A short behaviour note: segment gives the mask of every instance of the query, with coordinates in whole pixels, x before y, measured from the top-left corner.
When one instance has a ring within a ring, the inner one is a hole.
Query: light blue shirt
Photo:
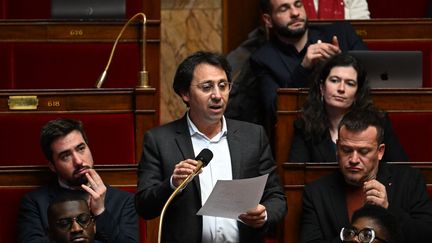
[[[225,117],[222,118],[222,130],[215,136],[211,139],[199,131],[187,114],[187,120],[195,155],[196,157],[202,149],[207,148],[212,151],[213,157],[209,164],[205,167],[199,176],[201,191],[201,200],[203,205],[205,203],[217,181],[218,180],[232,180],[232,172],[231,159],[227,139],[227,129]],[[217,243],[222,242],[226,243],[231,242],[239,242],[239,235],[237,221],[233,219],[209,216],[203,216],[203,222],[202,243]]]

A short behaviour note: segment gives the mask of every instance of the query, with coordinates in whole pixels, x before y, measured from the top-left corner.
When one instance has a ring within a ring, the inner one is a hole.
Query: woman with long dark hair
[[[311,83],[308,96],[303,108],[301,116],[294,124],[294,136],[289,155],[289,161],[294,162],[336,162],[335,144],[338,136],[338,125],[345,113],[352,109],[378,109],[373,104],[369,94],[370,90],[366,77],[366,72],[360,62],[351,55],[342,53],[335,56],[325,62],[320,66],[315,74]],[[393,131],[390,120],[385,112],[381,112],[385,129],[385,139],[386,149],[383,160],[388,161],[408,161],[408,158]]]

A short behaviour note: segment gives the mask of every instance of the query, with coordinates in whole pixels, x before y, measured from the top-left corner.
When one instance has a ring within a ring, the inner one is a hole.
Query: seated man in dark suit
[[[91,211],[96,220],[97,228],[95,239],[101,242],[134,243],[139,242],[138,219],[134,206],[133,194],[105,185],[101,178],[93,168],[93,159],[81,121],[66,119],[58,119],[49,122],[42,128],[40,140],[41,146],[45,156],[49,161],[49,168],[56,173],[58,179],[56,183],[42,187],[25,195],[21,202],[18,221],[18,242],[48,242],[49,238],[46,232],[48,226],[47,209],[51,201],[57,196],[66,192],[80,194],[88,199]]]
[[[353,212],[366,204],[373,204],[383,207],[393,214],[401,224],[401,231],[405,242],[430,242],[432,227],[432,203],[428,195],[425,182],[419,171],[407,166],[388,164],[384,161],[380,161],[385,151],[384,136],[384,131],[379,114],[368,110],[352,110],[345,115],[339,125],[339,133],[337,141],[337,154],[340,171],[334,173],[324,177],[306,186],[303,196],[303,208],[301,238],[301,242],[339,242],[340,229],[348,225]]]
[[[322,24],[313,26],[309,26],[308,19],[305,9],[301,0],[261,0],[261,4],[262,18],[266,27],[272,31],[271,40],[262,46],[251,55],[250,61],[251,69],[255,74],[256,84],[254,89],[250,89],[246,92],[253,92],[257,90],[260,97],[256,97],[257,102],[257,107],[262,106],[263,111],[266,118],[263,122],[267,129],[271,131],[276,119],[276,92],[278,88],[307,87],[309,77],[317,63],[330,57],[338,53],[350,50],[365,50],[367,47],[348,22],[337,22],[333,24]],[[229,115],[242,117],[231,110]],[[232,102],[232,107],[237,107],[236,103]],[[235,102],[243,102],[239,100]]]
[[[49,206],[47,211],[49,224],[48,233],[51,239],[56,243],[70,243],[74,242],[87,243],[93,243],[96,230],[94,218],[90,211],[87,201],[76,194],[65,194],[56,198]]]

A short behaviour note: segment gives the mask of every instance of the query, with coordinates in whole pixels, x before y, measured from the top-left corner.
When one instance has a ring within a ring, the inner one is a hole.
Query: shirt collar
[[[189,116],[189,113],[187,113],[187,121],[190,135],[192,136],[196,134],[201,134],[199,135],[206,137],[206,138],[208,137],[201,132],[200,132],[196,126],[192,121]],[[226,120],[224,116],[222,116],[222,129],[220,133],[219,132],[217,136],[214,137],[221,137],[226,135],[227,133],[227,131]]]

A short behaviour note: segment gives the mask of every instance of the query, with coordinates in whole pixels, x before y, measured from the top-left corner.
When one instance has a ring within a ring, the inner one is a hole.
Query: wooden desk
[[[368,42],[374,40],[411,40],[415,39],[432,40],[432,19],[372,19],[370,20],[350,20],[358,35],[362,37],[364,41]]]

